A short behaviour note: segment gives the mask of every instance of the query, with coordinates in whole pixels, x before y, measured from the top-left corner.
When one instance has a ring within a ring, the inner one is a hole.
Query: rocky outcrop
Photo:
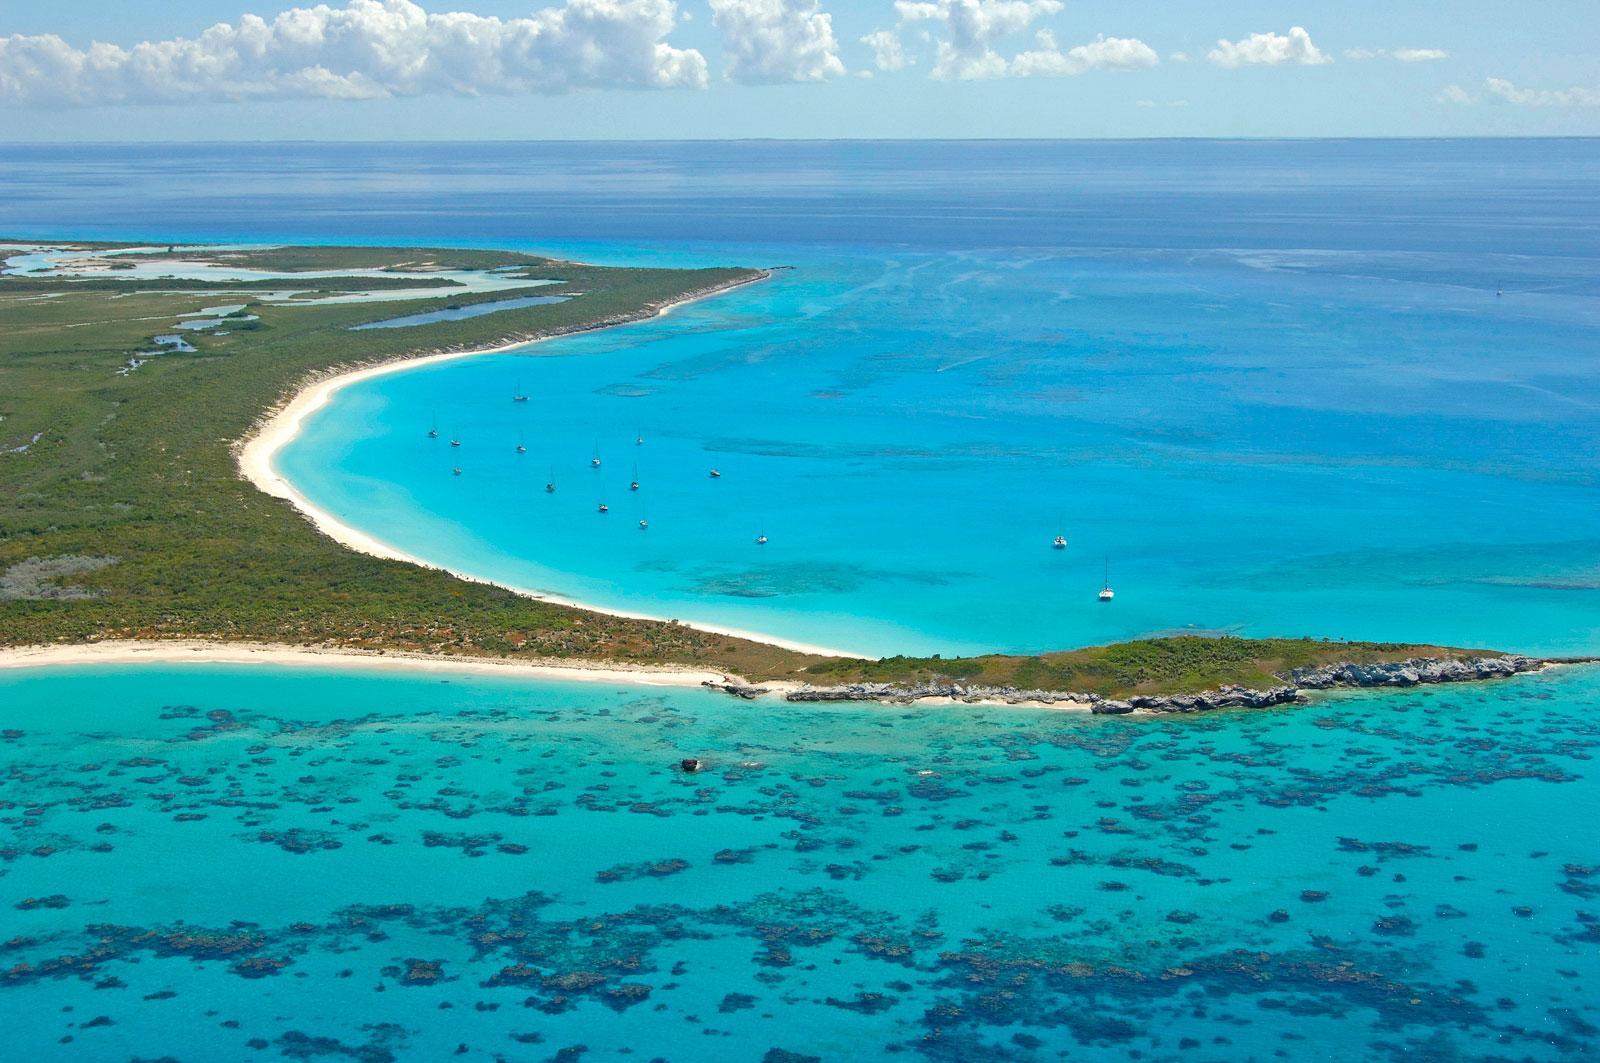
[[[1307,701],[1303,691],[1361,687],[1398,687],[1489,680],[1537,670],[1547,662],[1517,655],[1465,658],[1413,658],[1400,662],[1373,664],[1342,663],[1294,670],[1284,677],[1286,684],[1262,690],[1230,685],[1213,691],[1168,695],[1135,695],[1125,699],[1111,699],[1095,694],[930,681],[912,684],[860,683],[818,687],[806,686],[783,693],[789,702],[877,702],[906,705],[923,699],[945,699],[966,703],[1034,704],[1087,706],[1093,713],[1111,715],[1135,713],[1195,713],[1227,708],[1264,708]],[[771,692],[766,688],[729,683],[705,684],[741,698],[752,699]]]
[[[1034,690],[943,682],[925,682],[910,685],[888,684],[852,684],[830,687],[805,687],[785,693],[785,699],[792,702],[828,702],[877,701],[902,704],[930,698],[948,699],[965,702],[997,702],[1010,704],[1033,703],[1057,704],[1066,703],[1083,703],[1095,700],[1095,696],[1056,691]]]
[[[1313,668],[1294,669],[1287,677],[1298,688],[1317,690],[1345,687],[1406,687],[1427,684],[1466,682],[1505,677],[1539,669],[1545,662],[1518,655],[1458,659],[1452,658],[1412,658],[1402,662],[1371,664],[1342,663]]]
[[[1260,690],[1236,686],[1226,686],[1216,691],[1165,696],[1137,695],[1125,700],[1096,699],[1091,710],[1098,714],[1123,714],[1136,711],[1156,713],[1187,713],[1208,711],[1223,708],[1262,708],[1305,701],[1305,697],[1294,686],[1283,686]]]

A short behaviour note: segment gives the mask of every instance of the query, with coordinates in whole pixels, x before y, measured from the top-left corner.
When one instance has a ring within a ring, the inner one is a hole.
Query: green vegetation
[[[1451,657],[1469,655],[1469,651],[1419,644],[1345,642],[1305,639],[1246,639],[1230,637],[1183,636],[1151,639],[1026,657],[995,655],[958,659],[895,657],[873,662],[853,660],[824,660],[808,669],[815,683],[936,681],[953,680],[971,684],[1089,693],[1118,697],[1134,694],[1169,694],[1207,690],[1230,684],[1260,689],[1278,685],[1291,669],[1337,663],[1378,663],[1416,657]]]
[[[325,305],[265,303],[251,297],[262,288],[343,291],[418,285],[415,279],[372,276],[241,283],[142,281],[105,274],[83,282],[48,276],[0,278],[0,646],[134,638],[232,639],[342,648],[712,667],[755,679],[808,678],[820,683],[948,677],[978,682],[1105,693],[1165,692],[1234,683],[1268,686],[1273,671],[1296,664],[1395,659],[1434,648],[1234,639],[1165,639],[1034,657],[832,660],[662,623],[633,621],[542,603],[425,568],[356,554],[323,537],[286,502],[263,495],[237,475],[233,447],[267,411],[316,374],[362,364],[591,329],[638,318],[671,301],[759,277],[754,270],[611,269],[492,251],[318,247],[182,253],[173,257],[274,270],[495,269],[520,277],[554,280],[538,293],[571,295],[569,301],[399,330],[349,331],[352,325],[506,294]],[[245,302],[260,321],[219,334],[190,334],[196,353],[156,355],[128,372],[129,359],[171,329],[178,316],[218,302]]]

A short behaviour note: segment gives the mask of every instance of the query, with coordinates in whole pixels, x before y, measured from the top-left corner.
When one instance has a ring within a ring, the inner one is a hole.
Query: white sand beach
[[[263,420],[255,432],[236,448],[240,474],[265,493],[289,501],[323,533],[346,547],[374,556],[442,569],[463,580],[495,586],[537,600],[628,619],[667,622],[670,618],[604,607],[531,588],[510,586],[467,572],[434,565],[354,527],[315,505],[276,471],[274,457],[298,436],[306,419],[326,405],[341,389],[361,381],[441,362],[519,349],[544,340],[527,340],[481,349],[433,353],[356,369],[316,380]],[[691,629],[761,642],[804,653],[827,656],[852,657],[871,655],[776,638],[762,633],[698,623],[676,622]],[[676,308],[767,277],[763,276],[701,293],[661,307],[655,316],[663,316]]]
[[[256,643],[191,640],[127,640],[0,649],[0,670],[88,665],[142,664],[244,664],[303,668],[309,666],[354,669],[503,674],[542,679],[651,686],[691,687],[728,681],[732,677],[720,672],[668,667],[628,668],[615,665],[576,661],[553,665],[505,659],[394,652],[369,652]]]

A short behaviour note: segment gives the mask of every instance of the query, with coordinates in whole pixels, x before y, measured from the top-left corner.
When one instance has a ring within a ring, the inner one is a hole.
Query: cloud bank
[[[1096,70],[1129,70],[1155,66],[1160,62],[1157,53],[1142,41],[1130,38],[1102,37],[1093,42],[1062,51],[1049,31],[1040,31],[1037,36],[1038,49],[1020,53],[1010,62],[1009,71],[1013,76],[1072,76]]]
[[[1072,76],[1095,70],[1127,70],[1157,65],[1160,57],[1141,40],[1103,36],[1090,43],[1063,50],[1050,30],[1040,30],[1035,37],[1035,48],[1008,58],[996,51],[995,43],[1001,38],[1024,31],[1041,17],[1056,14],[1064,8],[1060,0],[895,0],[902,25],[924,22],[942,25],[945,35],[938,43],[932,77],[944,80],[969,80],[1008,77],[1049,77]],[[891,31],[879,31],[862,39],[877,50],[879,69],[894,69],[884,65],[885,50],[879,45],[891,41],[890,58],[900,51],[899,38]]]
[[[1235,42],[1219,40],[1216,48],[1208,53],[1207,58],[1211,63],[1228,68],[1235,68],[1246,65],[1280,65],[1284,64],[1317,65],[1328,63],[1332,60],[1317,48],[1304,28],[1295,25],[1285,34],[1267,32],[1254,34]]]
[[[822,81],[846,73],[832,29],[831,16],[820,11],[817,0],[710,0],[714,23],[722,35],[730,79],[748,84]]]
[[[1535,107],[1600,107],[1600,89],[1581,86],[1552,90],[1541,90],[1522,88],[1507,80],[1498,78],[1488,78],[1485,84],[1489,93],[1512,104]]]
[[[411,0],[350,0],[343,8],[323,5],[286,10],[270,21],[247,14],[236,24],[218,23],[196,37],[144,42],[127,49],[99,42],[78,50],[56,35],[0,37],[0,102],[73,106],[296,98],[359,99],[432,94],[460,95],[558,93],[580,88],[702,88],[708,83],[706,60],[698,50],[675,48],[664,41],[678,19],[674,0],[571,0],[508,20],[462,12],[429,13]]]

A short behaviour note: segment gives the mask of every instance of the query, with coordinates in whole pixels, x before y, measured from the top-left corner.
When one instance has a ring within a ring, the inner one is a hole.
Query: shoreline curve
[[[763,270],[755,275],[692,293],[640,315],[579,330],[534,336],[489,347],[409,355],[314,377],[283,402],[265,413],[250,434],[234,445],[238,473],[263,493],[290,502],[320,533],[357,552],[446,572],[456,578],[501,589],[541,602],[626,619],[675,624],[695,631],[734,637],[807,654],[832,657],[871,657],[865,654],[784,639],[751,631],[600,606],[534,588],[520,587],[427,561],[353,526],[316,505],[275,469],[274,458],[299,435],[306,419],[326,406],[339,391],[354,383],[448,361],[511,351],[586,331],[598,331],[666,316],[671,310],[771,277],[771,270]]]

